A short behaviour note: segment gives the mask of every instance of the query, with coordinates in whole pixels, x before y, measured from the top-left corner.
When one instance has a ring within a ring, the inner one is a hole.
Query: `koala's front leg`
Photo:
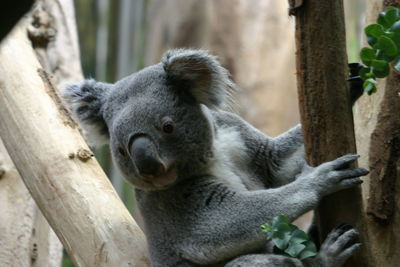
[[[268,166],[271,170],[274,180],[274,186],[284,185],[294,180],[295,178],[307,165],[305,158],[305,154],[303,140],[302,129],[300,124],[275,138],[272,139],[272,152],[267,156],[266,154],[265,162],[269,163]]]
[[[293,220],[308,211],[316,207],[319,200],[323,197],[334,192],[355,186],[362,182],[359,176],[367,175],[368,171],[362,168],[349,169],[348,166],[359,157],[355,155],[347,155],[333,161],[325,163],[304,173],[295,181],[282,187],[265,190],[249,191],[238,192],[238,191],[224,192],[224,196],[221,200],[221,192],[216,192],[217,188],[209,188],[210,195],[206,195],[196,201],[200,203],[207,198],[207,207],[197,210],[196,221],[191,224],[187,236],[178,243],[178,253],[182,255],[187,259],[198,264],[212,264],[254,251],[262,248],[266,241],[266,237],[259,229],[260,225],[278,215],[283,215]]]

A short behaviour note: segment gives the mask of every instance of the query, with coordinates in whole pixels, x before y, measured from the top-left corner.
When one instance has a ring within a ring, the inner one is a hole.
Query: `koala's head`
[[[163,189],[183,179],[195,176],[207,165],[212,157],[214,127],[212,121],[209,110],[224,107],[232,87],[227,71],[222,67],[214,57],[203,51],[193,50],[171,50],[166,53],[160,63],[146,68],[127,77],[113,84],[108,84],[90,80],[70,86],[64,93],[64,97],[73,113],[90,137],[97,136],[98,144],[109,140],[111,150],[114,161],[123,173],[126,179],[138,188],[149,190]]]

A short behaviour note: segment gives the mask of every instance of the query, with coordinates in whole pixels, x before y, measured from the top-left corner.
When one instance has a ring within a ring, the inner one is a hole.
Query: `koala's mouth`
[[[150,183],[156,187],[158,188],[162,188],[172,184],[177,180],[177,174],[176,167],[174,166],[172,166],[165,172],[161,174],[156,176],[148,175],[143,175],[144,178],[146,182]]]

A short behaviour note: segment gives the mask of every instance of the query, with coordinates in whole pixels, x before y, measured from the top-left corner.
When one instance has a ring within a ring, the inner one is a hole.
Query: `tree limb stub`
[[[57,102],[48,92],[48,88],[37,70],[42,68],[27,36],[27,20],[22,20],[0,45],[0,134],[11,157],[31,194],[61,241],[77,267],[82,266],[149,266],[145,237],[120,200],[95,159],[84,162],[70,159],[68,155],[82,148],[89,150],[78,130],[66,125]]]

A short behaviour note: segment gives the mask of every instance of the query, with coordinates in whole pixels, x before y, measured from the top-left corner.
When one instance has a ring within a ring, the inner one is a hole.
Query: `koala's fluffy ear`
[[[171,84],[175,84],[185,89],[190,90],[191,95],[195,97],[197,101],[211,108],[223,108],[228,107],[232,88],[234,88],[233,84],[229,78],[229,74],[227,70],[221,66],[215,57],[202,50],[192,50],[179,49],[168,51],[163,57],[162,62],[165,72],[166,70],[168,80]]]
[[[82,128],[83,132],[87,137],[91,145],[98,146],[108,142],[109,134],[107,126],[104,120],[102,111],[105,98],[112,85],[106,83],[98,82],[92,79],[89,79],[79,83],[67,85],[62,94],[73,115],[80,123],[79,123]]]

